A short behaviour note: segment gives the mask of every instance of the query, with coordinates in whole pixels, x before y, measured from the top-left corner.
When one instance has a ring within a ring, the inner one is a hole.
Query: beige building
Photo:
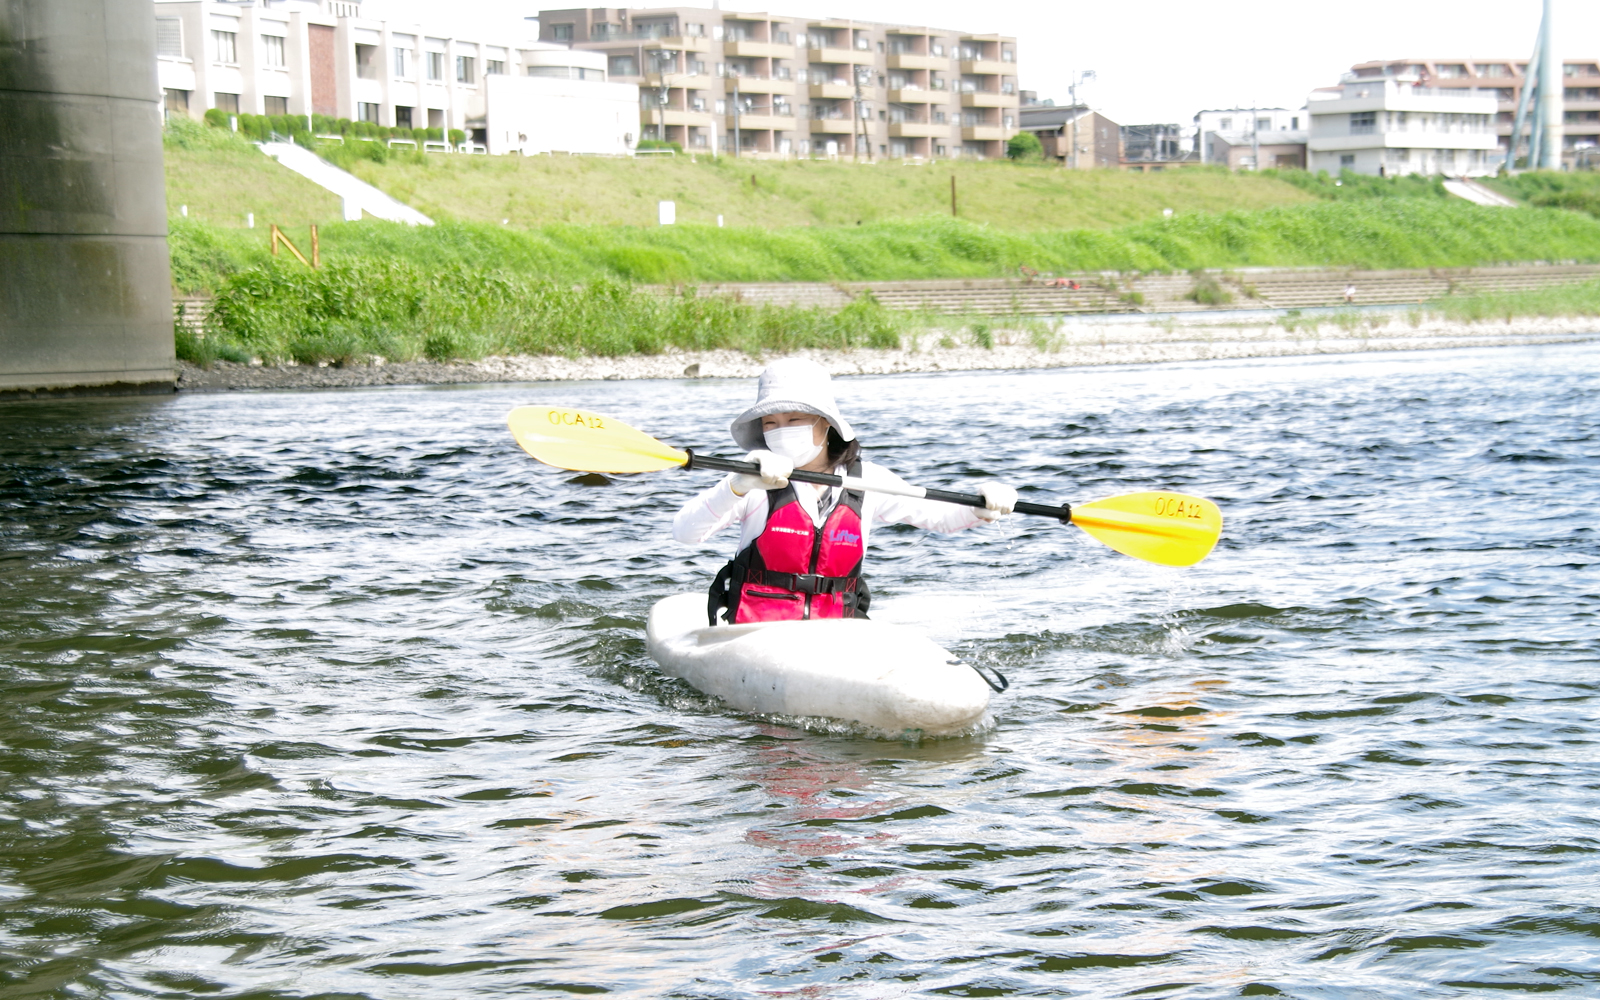
[[[1044,158],[1071,169],[1117,168],[1122,158],[1122,130],[1118,124],[1082,105],[1074,106],[1033,105],[1020,110],[1021,128],[1034,134],[1040,141]]]
[[[1367,62],[1351,67],[1356,80],[1403,77],[1414,79],[1419,87],[1442,91],[1479,91],[1482,96],[1494,96],[1499,103],[1494,129],[1498,133],[1501,158],[1508,145],[1516,107],[1528,70],[1527,59],[1410,59]],[[1563,159],[1569,163],[1584,150],[1600,149],[1600,60],[1579,58],[1562,63],[1564,106],[1564,137]]]
[[[689,151],[716,151],[756,157],[999,158],[1018,129],[1017,51],[1015,38],[947,29],[700,8],[602,9],[541,10],[540,41],[605,52],[610,79],[640,86],[641,138],[677,142]]]

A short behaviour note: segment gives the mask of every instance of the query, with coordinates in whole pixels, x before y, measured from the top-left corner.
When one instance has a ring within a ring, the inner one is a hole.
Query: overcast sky
[[[1079,95],[1120,124],[1167,122],[1190,123],[1196,110],[1240,106],[1300,108],[1313,88],[1334,84],[1353,63],[1406,57],[1526,58],[1533,44],[1542,8],[1540,0],[1449,0],[1349,0],[1317,4],[1279,0],[1135,0],[1131,2],[996,2],[977,4],[967,0],[856,0],[824,14],[844,13],[857,19],[916,23],[1013,35],[1019,39],[1020,86],[1064,105],[1072,71],[1094,70],[1098,77]],[[1556,52],[1563,57],[1600,59],[1600,0],[1556,0]],[[795,13],[812,13],[809,2],[829,7],[835,0],[794,0]]]
[[[739,0],[722,8],[761,10],[802,17],[841,17],[1002,33],[1019,38],[1020,86],[1064,105],[1072,71],[1094,70],[1098,77],[1079,93],[1092,105],[1123,124],[1190,121],[1197,110],[1237,106],[1301,108],[1310,89],[1334,84],[1354,62],[1412,57],[1494,59],[1526,58],[1531,49],[1542,9],[1541,0],[1347,0],[1317,4],[1285,0],[1140,0],[1090,3],[1079,0],[977,3],[965,0],[771,0],[770,7]],[[1600,58],[1600,0],[1556,0],[1558,54],[1567,58]],[[538,0],[465,0],[449,7],[455,15],[537,15]],[[439,0],[381,0],[369,4],[439,11]]]

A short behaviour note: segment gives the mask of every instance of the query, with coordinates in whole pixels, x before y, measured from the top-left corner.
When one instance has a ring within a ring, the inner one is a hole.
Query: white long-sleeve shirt
[[[736,553],[751,544],[764,530],[768,509],[768,492],[757,489],[739,497],[731,489],[732,474],[690,500],[673,519],[673,539],[686,544],[699,544],[737,520],[742,528]],[[922,499],[908,498],[870,491],[865,493],[862,508],[862,546],[865,551],[874,523],[902,523],[949,534],[981,523],[974,508]],[[832,488],[794,481],[797,500],[819,529],[826,518],[819,513],[819,499]],[[863,462],[861,477],[869,483],[878,482],[903,488],[909,485],[881,465]],[[841,476],[847,472],[842,466],[833,472]]]

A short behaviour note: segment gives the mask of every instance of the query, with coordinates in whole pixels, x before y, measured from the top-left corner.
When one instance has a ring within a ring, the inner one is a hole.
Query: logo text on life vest
[[[548,411],[547,418],[551,424],[561,426],[581,426],[591,429],[605,429],[603,420],[600,416],[569,410],[557,410],[553,409]]]
[[[828,540],[835,543],[847,545],[854,545],[859,544],[860,536],[843,528],[838,528],[828,535]]]

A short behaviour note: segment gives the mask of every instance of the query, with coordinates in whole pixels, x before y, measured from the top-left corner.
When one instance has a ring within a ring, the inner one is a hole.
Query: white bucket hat
[[[846,443],[856,438],[851,427],[839,413],[831,388],[829,375],[819,364],[805,359],[783,359],[770,364],[759,377],[756,403],[737,417],[730,425],[730,433],[739,447],[747,451],[765,448],[765,443],[761,423],[763,417],[782,412],[804,412],[824,417]]]

